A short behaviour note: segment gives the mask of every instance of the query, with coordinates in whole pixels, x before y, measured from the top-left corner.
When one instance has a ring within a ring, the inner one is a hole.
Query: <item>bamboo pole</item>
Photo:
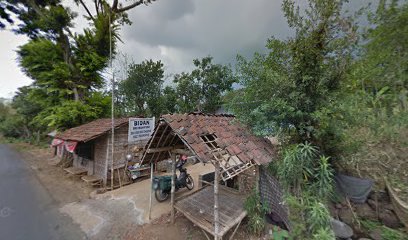
[[[109,138],[107,135],[106,140],[106,156],[105,161],[104,172],[105,172],[103,180],[104,184],[105,191],[107,187],[108,168],[109,152]]]
[[[174,224],[175,220],[175,209],[174,207],[175,193],[176,169],[176,155],[175,153],[171,153],[172,163],[172,171],[171,188],[171,223]]]
[[[154,191],[153,188],[153,170],[154,170],[153,166],[153,162],[152,161],[150,165],[151,169],[150,179],[151,183],[150,195],[149,204],[149,214],[148,219],[151,220],[151,213],[152,207],[153,191]]]
[[[215,161],[215,165],[214,186],[214,238],[215,240],[219,240],[220,239],[218,235],[219,231],[219,162],[217,161]]]

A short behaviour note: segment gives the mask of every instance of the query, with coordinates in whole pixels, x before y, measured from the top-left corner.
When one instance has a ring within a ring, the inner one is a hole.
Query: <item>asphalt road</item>
[[[39,182],[30,166],[27,166],[18,153],[6,145],[0,144],[0,240],[33,240],[64,239],[75,240],[86,239],[84,233],[80,230],[79,226],[74,224],[70,217],[63,215],[58,209],[58,203],[53,199],[44,186]]]

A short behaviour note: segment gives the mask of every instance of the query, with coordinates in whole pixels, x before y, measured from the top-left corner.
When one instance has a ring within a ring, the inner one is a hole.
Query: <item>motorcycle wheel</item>
[[[168,192],[165,192],[159,189],[155,190],[155,197],[158,202],[162,202],[168,199],[170,195]]]
[[[193,178],[189,175],[188,174],[186,181],[186,186],[188,190],[192,190],[194,187],[194,183]]]

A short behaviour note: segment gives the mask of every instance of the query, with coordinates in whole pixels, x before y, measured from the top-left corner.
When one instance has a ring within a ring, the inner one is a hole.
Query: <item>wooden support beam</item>
[[[156,148],[147,149],[146,152],[147,153],[152,153],[161,152],[168,151],[176,149],[184,148],[184,145],[174,145],[176,146],[171,146]]]
[[[150,176],[150,180],[151,184],[150,191],[149,208],[149,220],[151,220],[151,213],[152,207],[153,191],[154,191],[153,188],[153,172],[154,170],[153,163],[152,161],[150,165],[151,167]]]
[[[194,156],[194,154],[190,151],[186,149],[175,149],[170,151],[173,152],[171,153],[185,155],[190,156]]]
[[[175,190],[176,172],[176,154],[174,153],[171,154],[172,164],[172,171],[171,188],[171,223],[174,224],[175,220],[175,209],[174,204],[175,206]]]
[[[215,240],[219,240],[219,224],[220,226],[219,219],[219,171],[220,173],[219,168],[220,168],[219,163],[218,161],[215,161],[215,167],[214,186],[214,238]]]

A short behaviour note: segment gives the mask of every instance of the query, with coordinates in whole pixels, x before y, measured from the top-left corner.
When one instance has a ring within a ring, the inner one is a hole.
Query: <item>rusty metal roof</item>
[[[56,138],[64,140],[83,142],[86,142],[96,138],[106,133],[111,130],[112,125],[111,124],[111,118],[102,118],[104,119],[99,119],[67,130],[61,133],[59,133],[54,137]],[[114,120],[115,128],[121,127],[123,125],[128,124],[130,118],[119,118]]]
[[[224,114],[218,115],[211,115],[199,113],[191,113],[187,114],[179,114],[163,115],[161,119],[162,124],[157,125],[155,132],[147,145],[150,148],[157,148],[180,144],[180,141],[188,144],[189,149],[193,151],[202,162],[209,162],[213,157],[210,149],[203,139],[203,136],[215,135],[215,142],[219,148],[228,152],[230,156],[235,156],[244,163],[253,162],[259,165],[269,163],[276,155],[276,148],[267,139],[253,135],[246,127],[238,122],[233,115]],[[160,161],[169,157],[168,154],[153,154],[145,153],[143,157],[143,161]],[[162,139],[168,139],[162,135],[170,135],[172,130],[178,138],[171,141]]]

